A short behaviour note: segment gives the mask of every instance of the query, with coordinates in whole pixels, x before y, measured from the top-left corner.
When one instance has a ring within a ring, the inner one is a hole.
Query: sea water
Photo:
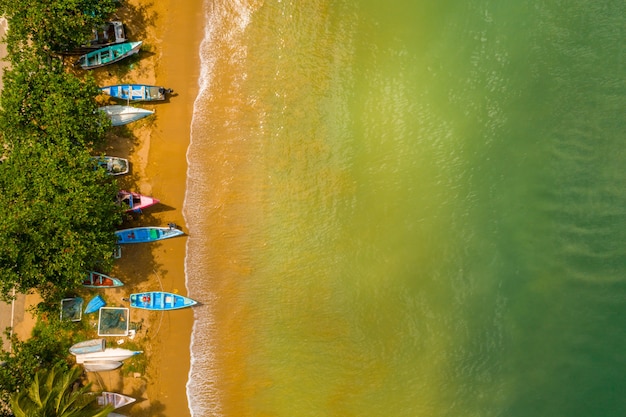
[[[195,102],[184,215],[189,229],[186,268],[188,294],[203,304],[196,309],[191,348],[192,360],[187,389],[192,416],[464,416],[626,416],[626,314],[626,152],[624,146],[626,95],[626,62],[623,45],[626,28],[626,4],[622,1],[374,0],[211,0],[206,3],[206,32],[201,48],[200,92]]]

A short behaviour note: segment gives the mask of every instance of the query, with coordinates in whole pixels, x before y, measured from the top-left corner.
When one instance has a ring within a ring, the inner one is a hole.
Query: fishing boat
[[[135,293],[130,295],[130,303],[131,307],[150,310],[157,310],[161,311],[178,309],[192,306],[197,304],[197,302],[187,297],[181,295],[160,291],[153,291],[151,292]]]
[[[97,397],[97,401],[98,405],[102,406],[113,405],[114,409],[117,409],[132,403],[136,401],[136,399],[132,397],[117,393],[109,392],[102,392],[100,396]]]
[[[119,85],[114,85],[101,87],[101,90],[106,94],[114,98],[126,101],[161,101],[166,99],[166,94],[171,94],[174,90],[163,88],[165,87],[140,84],[121,84]]]
[[[87,361],[82,363],[83,366],[86,372],[98,372],[114,370],[122,366],[124,364],[120,361],[104,360],[94,360],[92,361]]]
[[[120,230],[115,232],[118,238],[117,244],[143,243],[152,242],[182,235],[185,233],[177,228],[175,224],[171,224],[167,227],[140,227]]]
[[[97,295],[89,301],[85,309],[84,314],[88,314],[96,312],[101,308],[105,306],[106,306],[106,302],[104,300],[100,295]]]
[[[76,355],[95,352],[101,352],[105,350],[106,343],[105,339],[92,339],[80,342],[79,342],[71,346],[69,350],[72,354]]]
[[[126,212],[139,211],[146,208],[159,203],[159,200],[154,198],[137,193],[121,190],[118,194],[117,199],[119,204],[127,207]]]
[[[97,68],[114,63],[139,52],[142,42],[128,42],[110,45],[85,54],[80,57],[76,64],[81,66],[85,70]]]
[[[83,287],[94,288],[109,288],[120,287],[124,285],[122,281],[116,278],[111,277],[94,271],[90,271],[85,279],[82,283]]]
[[[119,157],[109,156],[100,156],[91,158],[96,161],[97,165],[98,166],[106,170],[108,174],[113,175],[123,175],[129,173],[129,163],[127,159]]]
[[[93,30],[93,37],[90,41],[89,45],[85,45],[85,47],[99,49],[105,46],[122,43],[126,42],[125,30],[122,21],[113,21],[111,22],[107,22],[99,28]]]
[[[105,112],[111,120],[113,126],[121,126],[141,119],[150,115],[154,114],[154,111],[131,106],[115,105],[100,107],[99,110]]]
[[[103,351],[99,352],[93,352],[82,354],[76,355],[76,362],[80,364],[83,363],[90,363],[94,361],[123,361],[143,352],[141,351],[134,351],[126,349],[118,348],[108,348]]]

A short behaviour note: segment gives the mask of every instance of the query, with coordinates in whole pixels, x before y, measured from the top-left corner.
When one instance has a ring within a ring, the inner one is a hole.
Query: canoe
[[[113,21],[111,22],[107,22],[99,28],[93,30],[93,36],[89,44],[84,47],[100,49],[105,46],[122,43],[126,42],[126,38],[123,23],[120,21]]]
[[[159,203],[159,200],[154,198],[137,193],[121,190],[118,194],[117,199],[118,203],[127,207],[126,212],[139,211],[146,208]]]
[[[139,52],[142,42],[128,42],[110,45],[82,55],[76,63],[86,70],[100,67],[114,63]]]
[[[80,297],[75,297],[69,298],[62,299],[61,304],[61,312],[60,316],[61,320],[66,319],[76,322],[80,321],[82,317],[82,311],[83,299]]]
[[[101,90],[106,94],[114,98],[126,101],[161,101],[166,99],[166,94],[171,94],[173,90],[158,86],[139,84],[122,84],[118,85],[114,85],[101,87]]]
[[[154,114],[154,111],[131,106],[115,105],[100,107],[99,110],[105,112],[111,120],[113,126],[121,126],[141,119],[150,115]]]
[[[82,363],[96,361],[123,361],[138,354],[142,353],[142,351],[134,351],[126,349],[118,348],[108,348],[101,352],[93,352],[82,354],[76,355],[76,362],[80,364]]]
[[[105,306],[106,306],[106,302],[104,300],[100,295],[97,295],[89,301],[85,309],[84,314],[88,314],[96,312],[101,308]]]
[[[141,243],[152,242],[182,235],[185,233],[172,224],[167,227],[140,227],[120,230],[115,232],[118,238],[117,244]]]
[[[100,156],[91,158],[96,162],[98,166],[106,170],[108,174],[113,175],[123,175],[129,173],[129,163],[127,159],[118,157],[110,156]]]
[[[116,278],[110,277],[104,274],[98,273],[91,270],[85,280],[83,280],[82,285],[88,288],[109,288],[120,287],[124,285],[123,282]]]
[[[106,343],[105,339],[93,339],[79,342],[71,346],[69,352],[75,355],[96,352],[101,352],[105,350]]]
[[[86,372],[95,372],[108,371],[116,369],[122,366],[124,364],[120,361],[104,360],[95,360],[91,361],[87,361],[82,363],[84,368]]]
[[[187,297],[181,295],[160,291],[153,291],[151,292],[135,293],[130,295],[130,303],[131,307],[149,310],[156,310],[161,311],[178,309],[192,306],[197,304],[197,302]]]
[[[109,392],[102,392],[100,396],[97,397],[97,402],[99,406],[113,405],[115,410],[132,403],[136,401],[136,399],[132,397],[117,393]]]

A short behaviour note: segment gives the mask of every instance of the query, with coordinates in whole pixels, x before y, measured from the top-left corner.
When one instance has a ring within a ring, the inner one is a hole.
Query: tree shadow
[[[159,14],[153,10],[154,2],[148,2],[137,5],[130,4],[125,2],[114,14],[111,20],[119,20],[123,22],[127,39],[136,41],[145,39],[148,37],[147,28],[155,25]]]

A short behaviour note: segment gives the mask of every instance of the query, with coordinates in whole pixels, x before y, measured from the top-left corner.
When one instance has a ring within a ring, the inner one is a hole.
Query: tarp
[[[99,309],[98,336],[127,336],[129,328],[129,308],[109,307],[103,307]]]
[[[61,301],[61,311],[60,316],[61,320],[81,321],[82,315],[82,311],[83,299],[79,297],[75,297],[73,298],[66,298]]]

